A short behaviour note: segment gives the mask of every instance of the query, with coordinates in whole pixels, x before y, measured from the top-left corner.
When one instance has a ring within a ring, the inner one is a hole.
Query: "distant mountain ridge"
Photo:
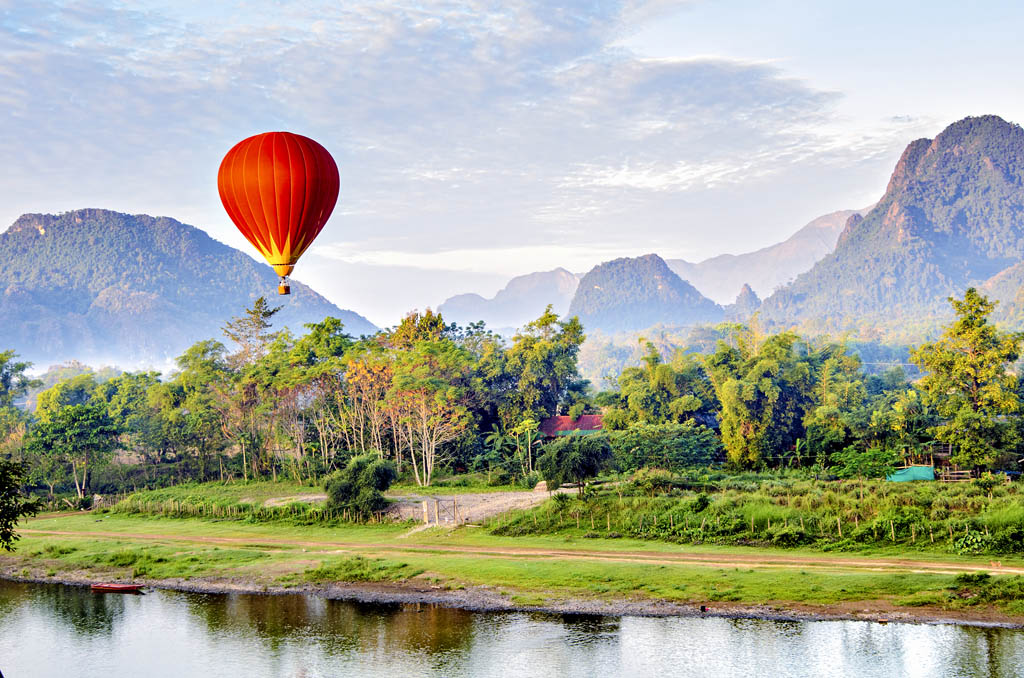
[[[766,297],[810,268],[834,249],[838,238],[850,216],[864,212],[864,210],[840,210],[814,219],[784,241],[755,251],[737,255],[723,254],[695,263],[679,259],[665,260],[671,269],[706,296],[723,305],[731,302],[746,284],[761,297]]]
[[[161,364],[175,357],[197,340],[209,338],[223,339],[220,328],[232,316],[240,315],[259,296],[267,296],[272,305],[283,305],[275,324],[301,331],[301,325],[330,315],[341,318],[348,332],[357,335],[377,331],[374,325],[355,312],[342,310],[305,285],[293,281],[291,296],[277,297],[274,271],[243,253],[210,238],[205,232],[167,217],[125,214],[101,209],[82,209],[58,215],[23,214],[0,238],[0,347],[12,349],[40,366],[75,359],[93,363]]]
[[[953,123],[933,139],[920,139],[909,144],[894,170],[884,196],[865,216],[851,215],[832,252],[794,282],[763,301],[760,317],[784,325],[796,324],[813,331],[835,332],[851,329],[887,333],[931,326],[949,316],[948,295],[960,295],[968,285],[986,285],[1005,298],[1016,294],[1014,286],[1022,277],[1011,272],[1024,257],[1024,129],[995,116],[970,117]]]
[[[578,316],[586,329],[599,329],[610,333],[635,330],[658,324],[685,326],[720,321],[724,315],[721,307],[706,297],[671,270],[663,259],[654,253],[635,258],[622,258],[600,264],[582,278],[567,314]]]
[[[562,316],[566,313],[580,281],[577,276],[561,267],[551,271],[534,273],[515,277],[491,299],[486,299],[480,295],[471,293],[452,296],[437,308],[446,320],[464,324],[483,320],[488,327],[496,329],[515,329],[539,317],[547,305],[552,305],[555,312]]]

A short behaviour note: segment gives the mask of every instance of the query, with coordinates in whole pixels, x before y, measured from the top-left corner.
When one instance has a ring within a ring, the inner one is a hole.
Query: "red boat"
[[[95,583],[90,586],[93,591],[104,592],[129,593],[140,593],[144,585],[138,584],[116,583]]]

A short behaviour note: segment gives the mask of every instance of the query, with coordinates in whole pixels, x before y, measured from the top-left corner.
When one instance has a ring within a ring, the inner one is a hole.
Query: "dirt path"
[[[832,569],[889,572],[948,574],[983,571],[998,574],[1024,574],[1024,568],[950,562],[920,561],[907,559],[853,558],[834,558],[787,554],[782,555],[723,553],[685,553],[630,551],[609,551],[530,548],[526,547],[405,544],[299,540],[261,537],[224,537],[90,531],[86,532],[22,529],[23,534],[85,537],[124,540],[185,542],[224,545],[298,547],[368,553],[408,552],[447,553],[499,558],[556,559],[570,561],[608,561],[665,565],[684,564],[718,568],[725,567],[807,569]]]
[[[424,521],[423,501],[427,503],[426,523],[430,525],[453,525],[459,523],[475,523],[511,510],[528,509],[541,503],[551,496],[545,491],[525,491],[449,494],[416,494],[388,495],[389,499],[393,501],[390,510],[398,519]],[[326,499],[326,494],[302,494],[266,499],[264,506],[283,506],[293,502],[320,502]],[[561,488],[557,493],[575,492],[570,488]]]

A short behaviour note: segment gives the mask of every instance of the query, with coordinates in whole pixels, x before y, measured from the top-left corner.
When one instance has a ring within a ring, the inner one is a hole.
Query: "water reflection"
[[[480,614],[428,605],[360,605],[300,595],[208,595],[157,591],[142,597],[95,594],[84,588],[0,583],[0,668],[8,677],[64,675],[89,676],[139,675],[154,676],[360,676],[378,672],[406,676],[684,676],[747,677],[754,674],[787,678],[827,676],[994,676],[1017,676],[1024,657],[1024,634],[1014,630],[852,622],[774,622],[761,620],[616,618],[593,616],[536,614]]]

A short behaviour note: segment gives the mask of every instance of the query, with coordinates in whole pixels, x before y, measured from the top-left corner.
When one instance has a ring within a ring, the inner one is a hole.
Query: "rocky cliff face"
[[[919,139],[908,146],[894,170],[883,198],[863,218],[849,217],[834,251],[793,283],[765,300],[761,310],[762,317],[784,324],[801,323],[828,331],[870,327],[882,329],[919,323],[924,326],[948,315],[947,296],[961,294],[967,286],[981,284],[1024,258],[1024,130],[993,115],[959,120],[933,139]]]

